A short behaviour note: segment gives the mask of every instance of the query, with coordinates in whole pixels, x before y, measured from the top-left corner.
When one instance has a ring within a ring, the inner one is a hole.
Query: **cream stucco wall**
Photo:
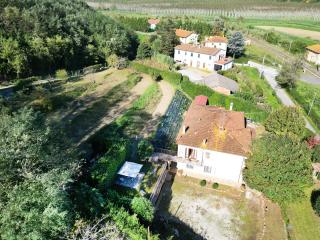
[[[194,33],[185,38],[180,38],[180,42],[183,44],[197,44],[198,42],[198,37],[199,35]]]
[[[227,43],[215,42],[205,42],[205,46],[207,47],[216,48],[226,51],[227,51]]]
[[[320,64],[320,54],[317,54],[313,52],[309,51],[307,51],[307,60],[316,64]]]
[[[176,62],[180,62],[189,66],[202,69],[213,71],[214,69],[214,63],[220,59],[221,58],[225,57],[223,51],[218,52],[216,55],[212,56],[204,54],[187,52],[188,51],[176,50],[175,51],[174,55],[174,59]]]
[[[196,149],[196,160],[190,161],[178,161],[177,166],[178,170],[182,170],[182,174],[185,175],[222,183],[234,186],[239,186],[243,183],[242,172],[245,165],[245,157],[237,155],[226,153],[208,150],[199,148],[190,147],[183,145],[179,145],[177,154],[179,158],[186,159],[186,155],[185,154],[188,148]]]

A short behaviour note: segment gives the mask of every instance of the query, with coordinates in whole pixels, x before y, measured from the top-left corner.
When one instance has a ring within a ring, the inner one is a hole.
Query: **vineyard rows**
[[[157,130],[154,143],[156,148],[169,149],[175,144],[175,139],[180,128],[183,120],[183,114],[188,108],[191,102],[181,91],[177,91],[162,121]]]
[[[120,4],[116,3],[94,2],[88,2],[92,7],[106,9],[115,8],[119,10],[131,12],[136,13],[147,13],[153,15],[169,15],[204,16],[222,16],[230,18],[237,18],[241,17],[245,18],[258,19],[262,18],[265,19],[283,19],[320,21],[320,8],[316,5],[314,5],[318,7],[292,7],[288,8],[282,7],[276,8],[273,6],[264,7],[244,6],[237,8],[191,8],[185,7],[183,6],[179,7],[175,7],[168,5],[163,4],[161,5],[136,3],[138,4]]]

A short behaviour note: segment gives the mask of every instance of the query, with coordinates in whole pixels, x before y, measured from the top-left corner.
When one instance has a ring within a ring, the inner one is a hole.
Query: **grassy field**
[[[312,208],[310,200],[311,193],[314,188],[306,189],[306,197],[299,202],[289,204],[286,208],[286,213],[289,220],[289,225],[290,223],[289,229],[290,239],[295,240],[320,240],[320,217],[316,216]]]
[[[245,26],[253,26],[251,27],[260,26],[267,26],[284,27],[301,29],[313,31],[320,31],[320,24],[316,24],[315,21],[301,20],[302,21],[289,20],[291,21],[286,20],[268,19],[268,22],[264,19],[250,19],[246,18],[241,21]],[[230,19],[231,22],[238,23],[238,20]]]
[[[254,45],[249,45],[251,46],[246,46],[245,53],[242,57],[235,59],[235,62],[238,63],[247,63],[249,60],[254,61],[260,63],[264,63],[265,65],[272,66],[276,66],[283,63],[282,59],[278,58],[275,56],[271,54],[267,50],[263,49],[260,48]]]
[[[317,127],[319,130],[320,128],[320,86],[306,83],[301,81],[298,81],[296,87],[288,91],[289,93],[292,97],[302,108],[305,112],[310,118]],[[312,107],[310,112],[310,109],[311,105]]]

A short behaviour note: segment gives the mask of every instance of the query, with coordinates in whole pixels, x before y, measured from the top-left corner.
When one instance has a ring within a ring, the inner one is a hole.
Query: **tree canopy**
[[[62,133],[54,132],[44,121],[40,115],[29,109],[25,108],[14,114],[4,111],[0,112],[0,142],[1,146],[0,155],[0,238],[5,239],[55,239],[62,235],[72,227],[74,214],[72,209],[67,191],[69,185],[77,171],[78,162],[72,147],[64,137]]]
[[[251,156],[246,160],[246,168],[244,171],[244,178],[246,183],[251,187],[263,192],[266,196],[272,200],[280,203],[293,201],[304,195],[303,191],[305,187],[312,183],[311,154],[305,143],[301,143],[279,135],[267,134],[254,142]]]
[[[244,38],[241,32],[234,32],[229,39],[228,46],[228,53],[232,56],[237,57],[241,57],[239,56],[243,55],[245,49],[245,45]]]
[[[132,58],[136,55],[137,41],[135,34],[130,33],[123,27],[108,17],[95,11],[87,6],[85,2],[81,0],[68,1],[62,0],[50,1],[52,0],[27,0],[23,1],[13,0],[2,0],[0,6],[0,80],[7,80],[11,78],[22,77],[30,75],[38,75],[53,72],[57,69],[65,69],[70,70],[79,69],[85,66],[104,62],[109,55],[116,54],[119,56]]]
[[[298,108],[292,107],[280,107],[282,108],[276,110],[270,114],[265,123],[265,126],[266,130],[275,134],[282,136],[286,136],[295,139],[299,140],[303,138],[304,137],[305,129],[305,121],[302,114],[299,110]]]

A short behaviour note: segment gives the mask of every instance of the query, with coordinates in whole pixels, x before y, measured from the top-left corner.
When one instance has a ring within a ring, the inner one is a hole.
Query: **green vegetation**
[[[320,219],[315,213],[312,207],[311,201],[310,201],[313,188],[307,188],[305,191],[305,197],[300,200],[293,203],[286,204],[285,211],[288,218],[288,224],[290,224],[289,233],[290,238],[298,240],[311,240],[318,239],[318,236],[320,236],[320,228],[319,230]]]
[[[320,87],[316,85],[309,84],[301,81],[296,82],[296,87],[288,90],[289,93],[294,99],[302,108],[314,123],[319,130],[320,128],[320,104],[319,100],[320,92]]]
[[[86,66],[104,62],[109,55],[114,54],[123,57],[133,58],[135,55],[137,44],[136,36],[125,29],[108,17],[101,14],[88,7],[85,2],[81,0],[69,1],[60,0],[54,1],[46,0],[34,1],[36,0],[22,1],[3,0],[0,5],[0,81],[9,80],[15,78],[52,73],[57,69],[64,69],[71,70],[80,69]]]
[[[283,63],[283,59],[278,58],[266,50],[259,48],[258,47],[254,45],[250,45],[245,47],[244,55],[239,58],[235,59],[235,62],[238,63],[247,63],[249,60],[271,66],[276,66]]]
[[[204,187],[204,185],[205,187],[207,183],[206,180],[201,180],[200,182],[200,186]]]
[[[154,215],[154,208],[151,202],[147,199],[143,197],[134,197],[131,202],[131,207],[134,213],[135,213],[145,221],[149,223],[151,223],[153,219]]]
[[[216,183],[216,182],[212,184],[212,188],[214,189],[218,189],[219,187],[219,183]]]
[[[245,48],[244,38],[241,32],[234,32],[229,39],[228,44],[228,53],[229,55],[234,57],[235,58],[241,57],[243,55]]]
[[[60,69],[56,71],[55,76],[58,80],[59,79],[66,80],[68,78],[68,74],[66,70],[64,69]]]
[[[265,110],[258,107],[257,105],[237,96],[227,96],[220,94],[205,86],[193,84],[186,76],[182,78],[181,74],[176,72],[150,67],[137,62],[132,62],[131,66],[138,71],[152,75],[153,73],[157,73],[161,75],[162,79],[167,81],[177,88],[182,90],[189,98],[193,99],[199,95],[205,95],[209,97],[209,104],[219,106],[225,107],[226,109],[230,109],[230,104],[233,103],[233,109],[237,111],[241,111],[245,112],[246,116],[258,122],[263,122],[266,118],[268,114]]]
[[[47,125],[43,118],[32,110],[25,108],[14,114],[2,110],[0,114],[0,141],[2,148],[0,155],[0,196],[0,237],[3,239],[55,239],[62,236],[71,229],[73,222],[74,214],[71,204],[71,200],[67,191],[74,176],[77,172],[79,162],[73,148],[62,133]]]
[[[237,66],[227,71],[222,71],[219,73],[238,82],[239,86],[239,92],[235,94],[235,95],[253,103],[258,104],[268,110],[275,109],[281,106],[281,105],[276,95],[268,83],[261,77],[259,72],[256,68]]]
[[[270,114],[265,123],[265,127],[267,131],[275,134],[281,136],[283,136],[291,138],[295,140],[300,140],[304,138],[305,134],[305,121],[299,109],[291,107],[283,107],[281,108],[276,110]]]
[[[310,186],[312,182],[311,173],[311,153],[305,143],[295,141],[285,137],[268,134],[255,141],[253,145],[252,154],[246,162],[246,168],[244,172],[245,181],[249,186],[262,192],[270,199],[281,204],[293,202],[304,196],[304,190],[306,186]]]

